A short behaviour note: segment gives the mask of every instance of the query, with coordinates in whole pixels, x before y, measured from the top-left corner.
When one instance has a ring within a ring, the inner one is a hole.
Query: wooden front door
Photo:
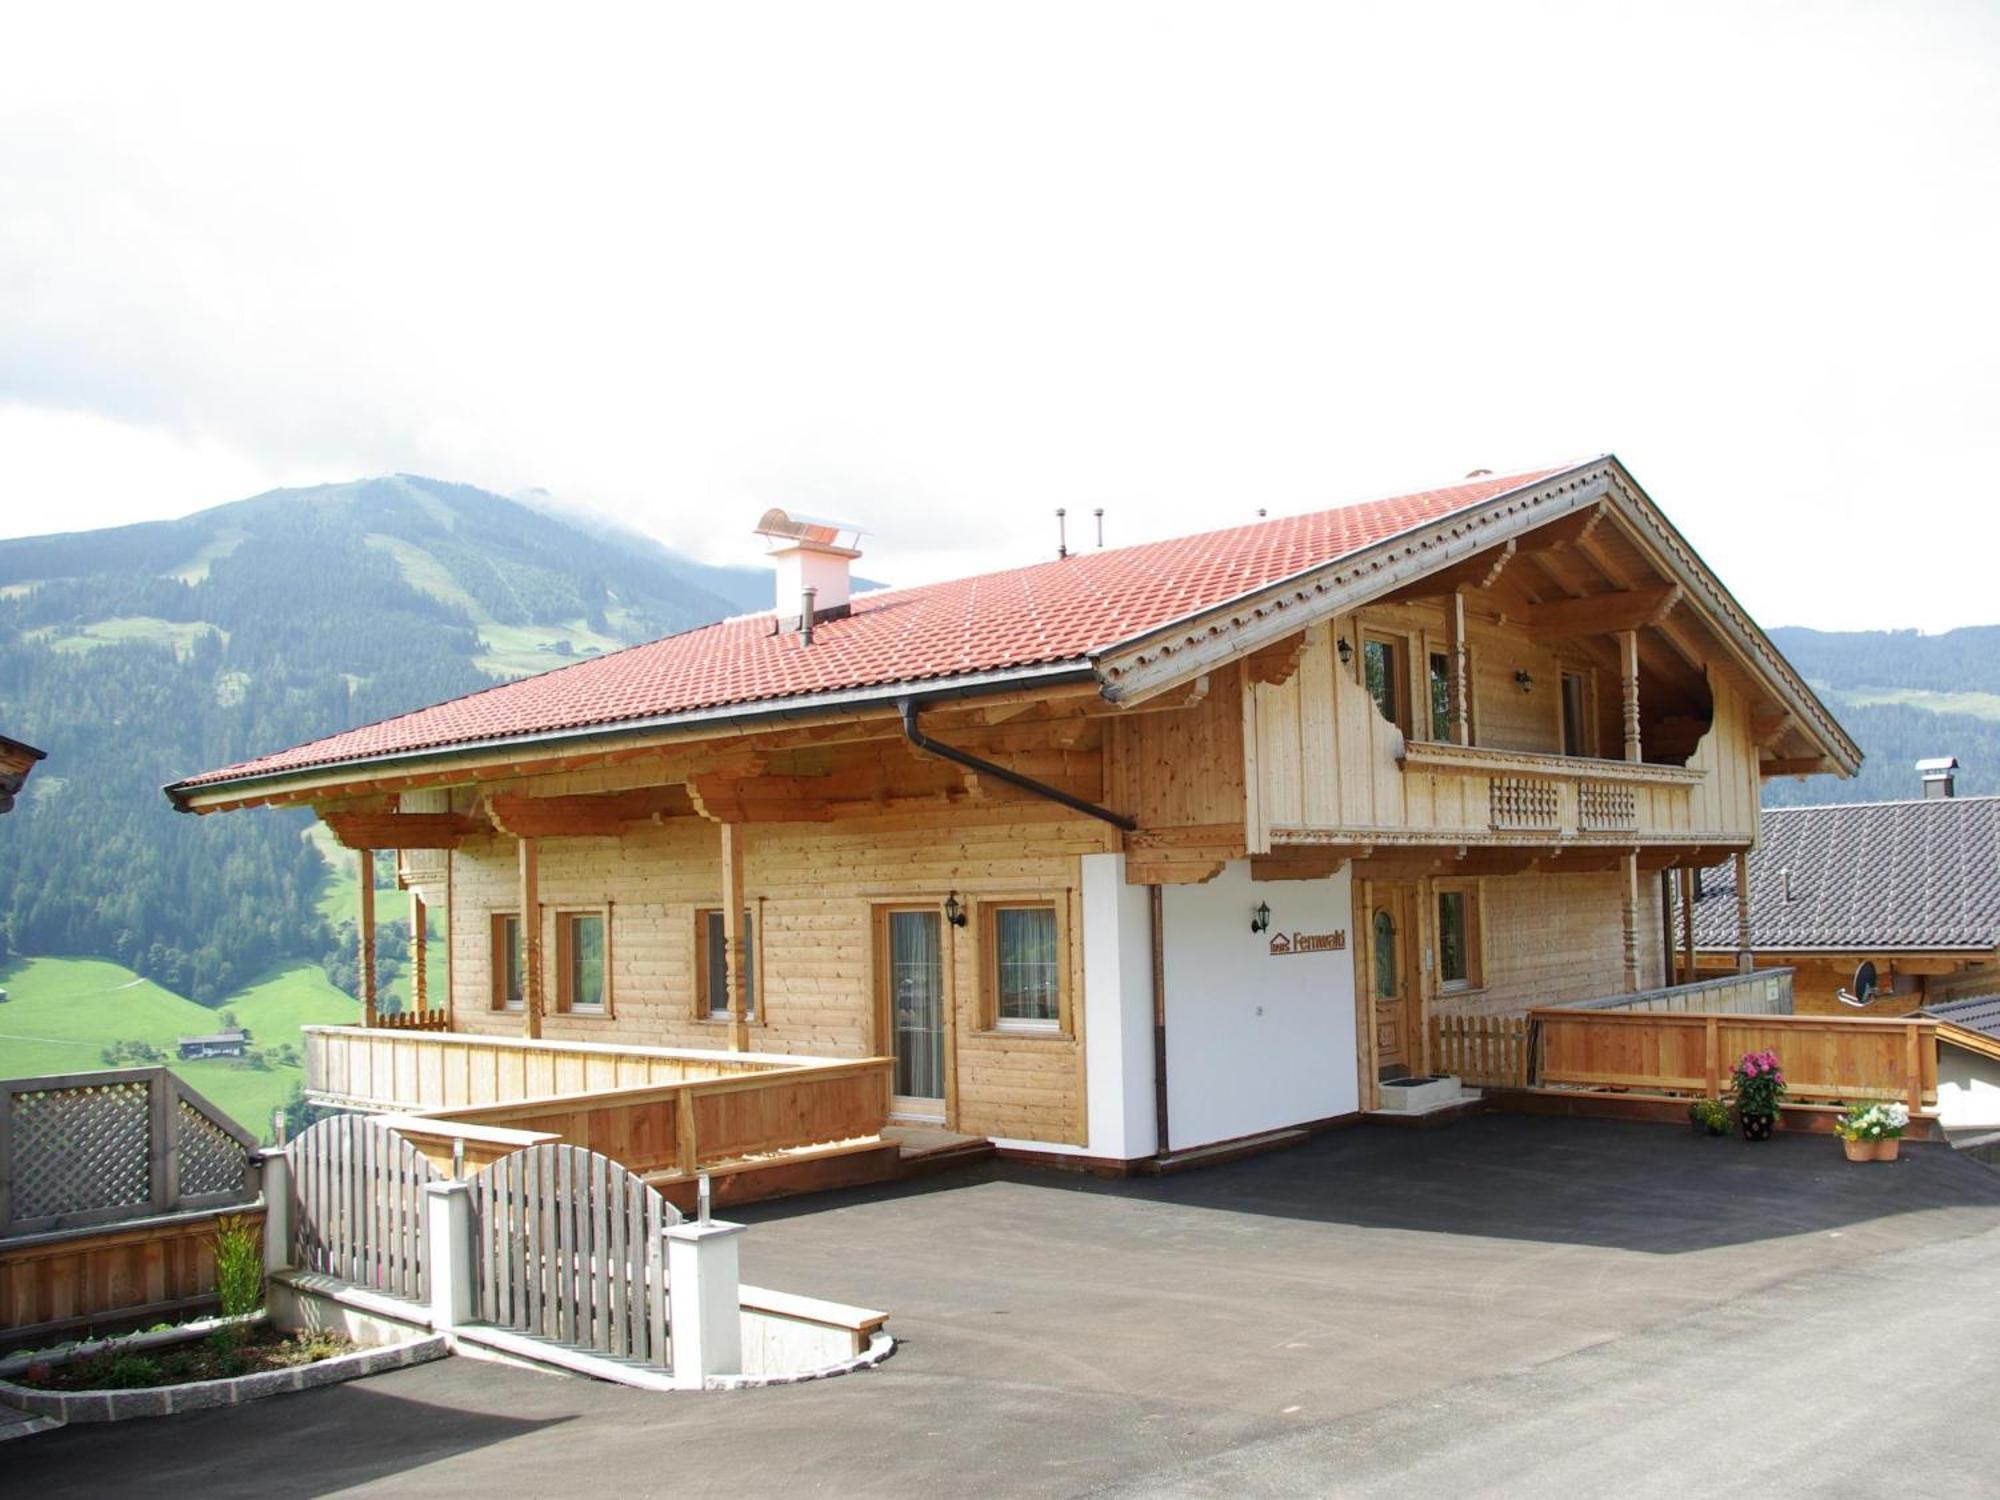
[[[892,1112],[904,1117],[943,1122],[946,1117],[949,1008],[945,975],[943,922],[938,908],[888,908],[878,913],[876,968],[882,990],[880,1009],[893,1062]]]
[[[1416,932],[1417,894],[1415,886],[1378,883],[1372,889],[1372,908],[1368,913],[1369,979],[1373,1009],[1378,1077],[1395,1077],[1417,1072],[1421,1051],[1416,1003]]]

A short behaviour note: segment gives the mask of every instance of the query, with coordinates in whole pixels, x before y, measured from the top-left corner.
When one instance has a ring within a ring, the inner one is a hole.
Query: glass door
[[[928,909],[888,910],[883,930],[885,951],[880,958],[886,989],[885,1003],[895,1058],[892,1110],[899,1114],[942,1121],[945,1113],[945,1032],[946,1016],[941,913]]]

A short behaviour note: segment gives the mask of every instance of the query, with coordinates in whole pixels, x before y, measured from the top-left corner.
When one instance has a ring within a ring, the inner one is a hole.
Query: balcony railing
[[[1473,831],[1529,839],[1600,838],[1605,841],[1687,831],[1690,824],[1689,798],[1708,773],[1695,768],[1494,749],[1430,741],[1410,741],[1403,748],[1402,767],[1405,776],[1426,776],[1463,787],[1465,795],[1454,800]]]

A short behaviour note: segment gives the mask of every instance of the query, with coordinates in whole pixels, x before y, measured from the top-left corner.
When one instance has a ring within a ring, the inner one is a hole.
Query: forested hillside
[[[1764,801],[1770,805],[1906,799],[1920,794],[1914,763],[1917,759],[1955,754],[1963,764],[1957,785],[1960,795],[2000,794],[2000,626],[1986,626],[1927,636],[1912,631],[1847,633],[1788,628],[1771,631],[1775,642],[1824,697],[1867,756],[1861,774],[1851,782],[1825,777],[1767,782]]]
[[[0,729],[49,752],[0,834],[0,935],[11,952],[111,958],[174,991],[211,1005],[278,961],[335,957],[344,947],[315,906],[326,863],[305,837],[306,815],[265,812],[205,819],[173,814],[159,788],[178,777],[572,660],[770,603],[768,573],[703,567],[634,535],[581,527],[478,489],[404,476],[260,496],[171,522],[0,542]]]

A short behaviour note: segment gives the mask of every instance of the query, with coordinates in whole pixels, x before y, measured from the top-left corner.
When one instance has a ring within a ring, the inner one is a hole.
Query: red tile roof
[[[1547,468],[1175,539],[1101,551],[950,582],[855,597],[850,616],[818,625],[810,648],[794,634],[774,634],[772,613],[729,620],[547,672],[190,778],[176,790],[339,763],[760,702],[1087,660],[1107,648],[1562,471]]]

